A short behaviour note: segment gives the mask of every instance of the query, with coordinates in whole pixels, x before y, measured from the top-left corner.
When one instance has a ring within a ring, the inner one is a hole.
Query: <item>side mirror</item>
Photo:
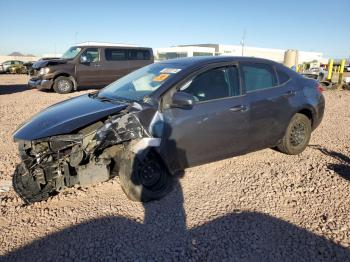
[[[87,64],[91,63],[91,62],[86,55],[82,54],[84,55],[81,55],[80,60],[81,63],[83,64]]]
[[[193,96],[190,94],[183,92],[179,91],[173,94],[172,99],[171,107],[176,108],[190,109],[193,107],[194,101]]]

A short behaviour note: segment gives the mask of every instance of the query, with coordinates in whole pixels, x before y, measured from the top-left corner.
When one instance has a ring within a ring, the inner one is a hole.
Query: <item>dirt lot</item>
[[[309,147],[300,156],[288,156],[269,149],[189,169],[173,192],[164,199],[143,205],[128,200],[120,189],[118,178],[89,188],[67,190],[63,193],[44,202],[25,207],[12,190],[0,194],[0,260],[34,261],[43,260],[129,260],[136,261],[181,260],[211,261],[215,260],[276,261],[350,261],[350,92],[346,91],[330,91],[325,93],[327,106],[323,123],[313,134]],[[26,89],[27,76],[0,75],[0,181],[9,180],[19,159],[11,135],[17,126],[35,113],[54,103],[88,91],[65,95]]]

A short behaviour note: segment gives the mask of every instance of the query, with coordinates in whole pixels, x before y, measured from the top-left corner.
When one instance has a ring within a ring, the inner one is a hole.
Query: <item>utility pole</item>
[[[241,43],[242,48],[241,46],[242,49],[242,56],[244,56],[244,47],[245,43],[246,29],[244,29],[242,38]]]
[[[77,38],[78,32],[75,32],[74,37],[74,44],[77,44]]]

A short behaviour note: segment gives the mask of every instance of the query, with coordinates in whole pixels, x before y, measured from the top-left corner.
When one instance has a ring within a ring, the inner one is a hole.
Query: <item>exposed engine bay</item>
[[[110,116],[103,121],[99,121],[92,124],[79,130],[73,134],[59,135],[31,141],[17,141],[19,144],[19,150],[22,163],[18,165],[13,178],[14,189],[26,203],[31,203],[44,200],[68,187],[72,187],[76,185],[82,186],[86,186],[100,182],[106,181],[118,175],[119,158],[121,151],[127,150],[131,140],[136,141],[141,138],[150,136],[140,122],[135,113],[128,110],[123,110],[116,115]]]

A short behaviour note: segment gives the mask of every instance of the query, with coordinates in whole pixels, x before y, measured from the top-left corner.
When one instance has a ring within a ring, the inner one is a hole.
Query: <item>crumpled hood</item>
[[[35,62],[32,66],[33,69],[38,69],[48,66],[52,65],[63,64],[67,63],[67,60],[65,59],[54,59],[50,60],[44,60]]]
[[[83,95],[59,103],[49,107],[34,116],[14,132],[13,136],[15,140],[25,140],[29,141],[56,135],[68,134],[75,130],[95,122],[109,115],[117,113],[126,108],[129,105],[122,103],[103,101],[89,97],[89,95]]]

